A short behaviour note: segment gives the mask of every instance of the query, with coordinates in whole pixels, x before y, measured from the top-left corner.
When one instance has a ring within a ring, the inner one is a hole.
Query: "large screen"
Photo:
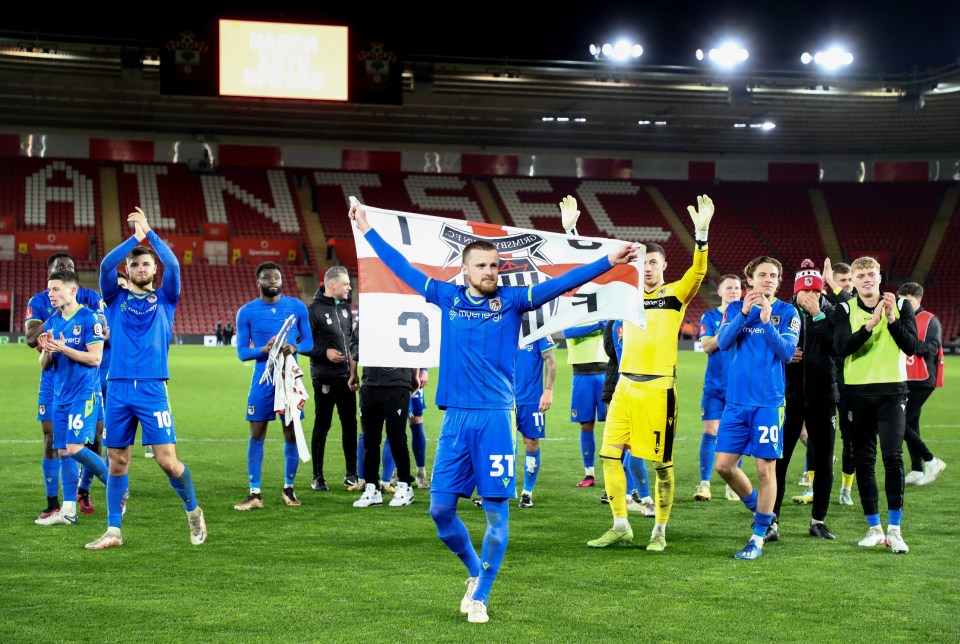
[[[219,68],[220,73],[219,94],[225,96],[233,96],[341,101],[348,101],[348,28],[343,26],[330,26],[227,20],[219,20],[220,49]]]

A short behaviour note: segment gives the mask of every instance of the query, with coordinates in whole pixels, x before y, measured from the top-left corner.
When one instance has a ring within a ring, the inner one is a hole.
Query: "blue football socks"
[[[41,463],[46,494],[47,497],[59,497],[61,458],[49,459],[43,458]]]
[[[594,432],[588,432],[580,431],[580,444],[583,461],[585,467],[588,468],[594,467],[595,461],[595,450],[596,448]]]
[[[285,468],[285,485],[290,486],[294,484],[300,461],[296,442],[290,443],[285,442],[284,446]]]
[[[247,454],[249,487],[253,490],[261,490],[262,467],[264,454],[264,440],[258,440],[251,437],[248,442],[248,452]]]
[[[182,475],[177,479],[168,476],[171,484],[184,503],[185,510],[189,512],[197,508],[197,504],[194,488],[190,471],[185,464]]]
[[[75,502],[77,497],[77,490],[79,482],[79,474],[78,461],[71,457],[60,457],[60,463],[61,477],[63,488],[63,502]]]
[[[85,445],[81,450],[71,456],[84,467],[79,483],[79,487],[85,490],[89,490],[90,485],[94,476],[103,483],[106,484],[107,470],[106,465],[99,455],[87,447]]]
[[[486,603],[492,586],[504,557],[507,548],[509,536],[509,499],[484,498],[484,509],[487,520],[487,528],[483,539],[480,559],[481,563],[478,585],[473,595],[473,599]]]
[[[539,448],[532,452],[525,452],[523,467],[523,491],[527,493],[532,493],[534,489],[540,468],[540,450]]]
[[[414,456],[416,467],[420,468],[425,467],[426,451],[426,440],[423,423],[410,423],[411,435],[411,446]]]
[[[699,453],[700,475],[701,481],[710,481],[715,461],[715,450],[717,439],[717,435],[704,432],[702,435]]]
[[[430,514],[436,525],[438,536],[441,540],[453,553],[457,555],[467,568],[469,578],[479,576],[481,567],[480,560],[472,543],[466,527],[456,512],[457,504],[459,498],[456,494],[433,492],[431,496]]]

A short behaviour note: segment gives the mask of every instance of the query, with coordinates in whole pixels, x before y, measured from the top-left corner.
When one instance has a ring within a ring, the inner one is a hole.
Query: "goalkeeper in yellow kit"
[[[667,265],[663,248],[656,244],[647,244],[643,270],[646,330],[625,321],[619,380],[608,411],[600,454],[606,489],[614,519],[614,527],[596,539],[588,542],[589,546],[599,548],[633,541],[633,532],[627,519],[626,498],[626,479],[621,462],[624,449],[630,449],[633,456],[653,461],[656,473],[656,508],[655,523],[647,550],[662,551],[666,548],[665,529],[673,505],[674,493],[673,447],[677,419],[676,375],[677,355],[677,340],[686,308],[696,295],[707,270],[707,235],[714,208],[712,200],[705,195],[697,197],[697,207],[687,206],[695,227],[695,247],[692,265],[680,280],[665,284],[663,277]]]

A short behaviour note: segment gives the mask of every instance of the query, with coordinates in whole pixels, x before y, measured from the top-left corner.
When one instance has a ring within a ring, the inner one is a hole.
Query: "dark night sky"
[[[750,65],[755,68],[800,69],[799,54],[837,40],[846,43],[855,55],[854,70],[864,72],[900,72],[955,63],[960,53],[960,2],[942,3],[913,0],[829,3],[799,0],[777,0],[690,2],[663,0],[651,2],[475,2],[421,2],[401,0],[389,3],[348,1],[328,2],[260,2],[198,2],[202,14],[262,20],[330,23],[369,27],[391,39],[406,53],[524,59],[589,61],[588,44],[627,34],[640,41],[646,51],[640,62],[650,65],[695,65],[694,50],[713,46],[722,35],[735,34],[750,51]],[[42,19],[10,18],[0,29],[19,29],[74,33],[80,23],[87,33],[120,37],[166,40],[173,24],[197,19],[197,11],[178,4],[178,12],[154,4],[150,19],[129,15],[143,7],[126,9],[93,22],[65,14],[48,12]]]

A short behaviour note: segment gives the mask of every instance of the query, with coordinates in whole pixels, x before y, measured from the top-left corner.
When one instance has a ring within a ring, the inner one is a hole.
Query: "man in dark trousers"
[[[833,359],[837,367],[837,383],[839,395],[838,408],[838,425],[842,444],[841,467],[841,484],[839,496],[839,504],[849,506],[853,506],[852,487],[855,475],[852,422],[850,414],[849,398],[846,394],[843,372],[844,359],[836,354]],[[832,266],[828,257],[824,262],[823,277],[826,285],[825,296],[828,302],[835,307],[855,297],[850,265],[842,262]]]
[[[923,405],[937,387],[943,387],[943,376],[944,356],[942,346],[942,329],[938,318],[922,308],[923,287],[917,283],[910,282],[902,285],[898,290],[898,296],[907,300],[912,306],[916,317],[918,334],[918,344],[915,356],[907,358],[908,391],[905,438],[912,462],[911,472],[905,476],[905,483],[922,486],[934,482],[947,466],[941,459],[935,457],[920,436],[920,416]]]
[[[388,503],[393,508],[412,504],[414,500],[413,481],[410,471],[410,455],[407,443],[406,429],[411,392],[419,388],[419,369],[366,366],[362,369],[360,393],[360,413],[363,436],[363,456],[362,471],[365,484],[363,494],[352,506],[359,508],[383,505],[379,476],[381,443],[384,431],[395,461],[398,480],[393,499]],[[359,329],[354,329],[356,340],[352,346],[352,359],[358,361]]]
[[[835,539],[824,522],[829,507],[833,476],[833,462],[838,392],[834,359],[833,332],[829,317],[834,309],[822,295],[823,278],[810,259],[805,259],[795,277],[793,302],[801,316],[799,340],[793,359],[786,365],[785,417],[782,428],[783,442],[783,456],[776,464],[777,493],[774,511],[776,517],[767,532],[766,542],[779,540],[779,516],[784,494],[787,469],[805,423],[808,435],[807,449],[811,455],[812,470],[818,474],[812,482],[813,492],[812,518],[809,528],[810,535],[823,539]]]
[[[850,399],[855,461],[860,499],[869,528],[867,534],[857,545],[863,547],[888,546],[894,554],[908,553],[909,549],[902,536],[901,525],[904,503],[904,478],[902,452],[906,420],[907,386],[906,358],[915,354],[918,342],[916,321],[912,306],[904,299],[897,299],[892,292],[881,292],[881,267],[873,257],[861,257],[850,264],[857,297],[838,306],[831,317],[834,330],[834,343],[837,353],[844,358],[845,387]],[[878,438],[882,456],[888,512],[888,528],[885,536],[881,521],[875,470]]]
[[[355,341],[353,320],[348,299],[352,287],[347,270],[344,266],[333,266],[325,272],[323,288],[317,291],[308,309],[310,325],[313,334],[314,348],[303,354],[310,357],[310,369],[314,389],[315,419],[311,441],[314,477],[310,487],[317,492],[329,490],[323,475],[325,443],[332,421],[333,408],[336,407],[341,426],[346,470],[344,484],[350,488],[357,486],[357,409],[356,392],[358,388],[356,365],[351,347]]]

